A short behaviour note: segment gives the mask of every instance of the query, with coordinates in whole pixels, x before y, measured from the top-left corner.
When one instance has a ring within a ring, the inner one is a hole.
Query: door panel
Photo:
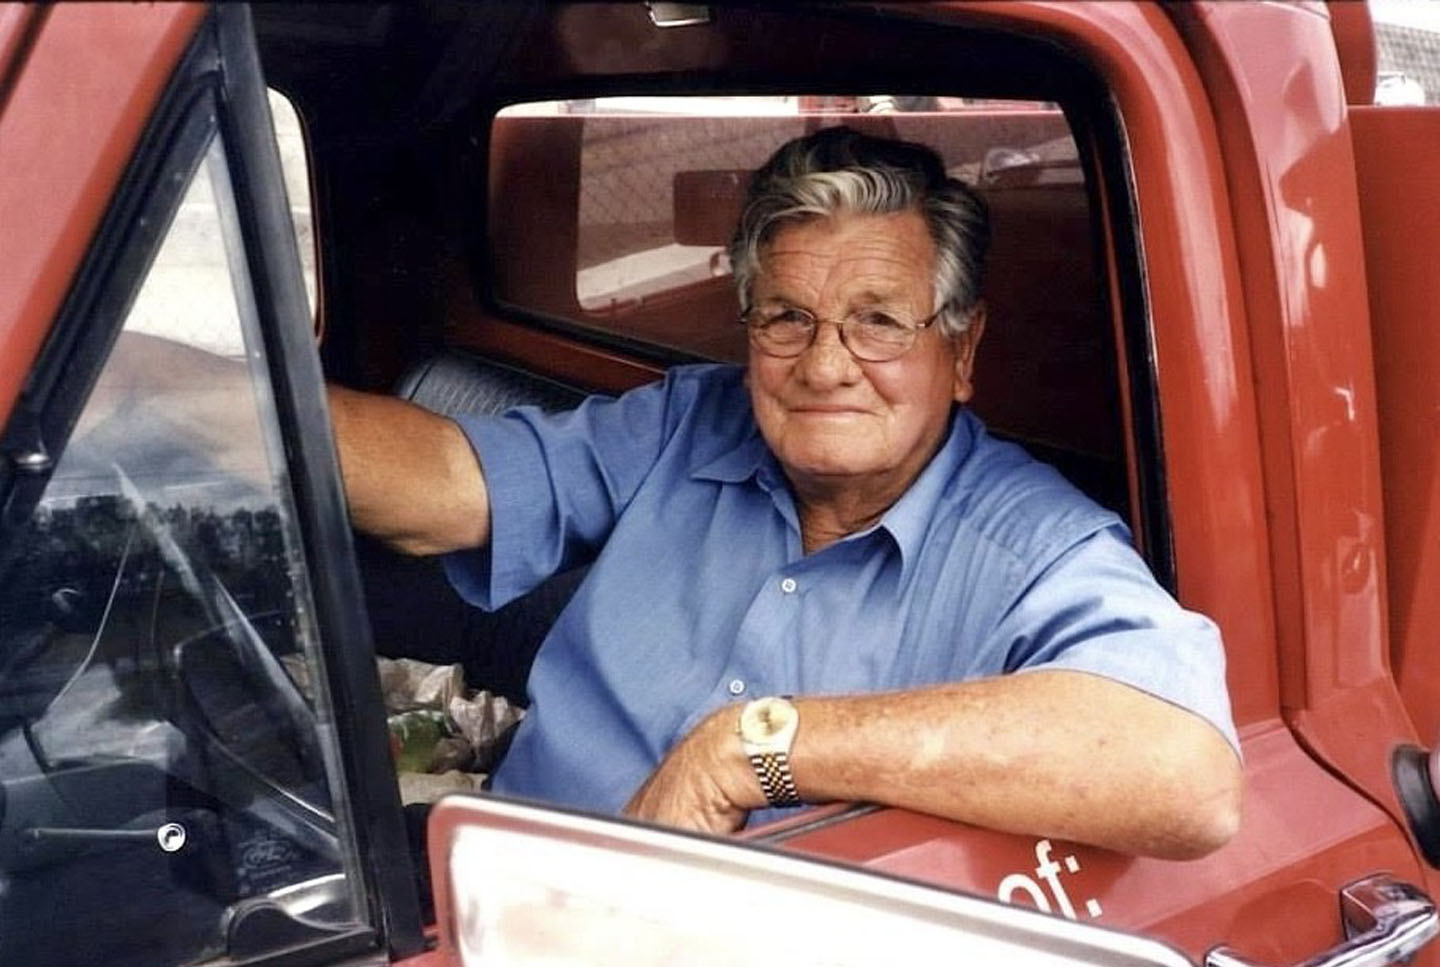
[[[1222,941],[1263,962],[1286,963],[1305,959],[1343,940],[1337,897],[1339,888],[1367,872],[1387,871],[1416,883],[1420,875],[1414,856],[1386,814],[1333,780],[1296,746],[1288,730],[1277,724],[1248,730],[1241,736],[1246,756],[1246,805],[1241,831],[1229,845],[1201,860],[1181,863],[1125,856],[1087,846],[970,828],[933,818],[888,809],[775,836],[786,848],[857,862],[874,869],[998,897],[1063,916],[1162,937],[1198,958]],[[1275,930],[1274,914],[1283,913],[1287,929]]]

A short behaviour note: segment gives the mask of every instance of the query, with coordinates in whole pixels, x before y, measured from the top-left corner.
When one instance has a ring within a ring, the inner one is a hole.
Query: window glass
[[[827,124],[847,123],[868,132],[924,142],[941,152],[951,173],[986,190],[1017,184],[1066,183],[1083,190],[1076,148],[1062,113],[1049,103],[900,95],[744,97],[622,97],[523,104],[504,108],[495,119],[495,140],[503,146],[491,187],[506,204],[492,208],[491,230],[500,295],[507,302],[624,336],[705,357],[737,360],[743,357],[744,337],[732,323],[737,311],[724,247],[737,221],[748,177],[782,142]],[[522,260],[541,260],[551,271],[523,271],[516,266]],[[555,144],[578,145],[571,158],[556,157]]]
[[[302,546],[221,144],[217,138],[196,172],[39,505],[0,564],[0,963],[165,965],[252,957],[348,928],[366,908],[355,869]]]
[[[1375,29],[1377,52],[1377,83],[1375,103],[1385,105],[1411,105],[1440,104],[1440,5],[1431,0],[1370,0],[1370,9]]]

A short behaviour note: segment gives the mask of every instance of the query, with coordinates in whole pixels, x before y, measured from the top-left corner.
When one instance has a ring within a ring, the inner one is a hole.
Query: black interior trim
[[[1135,187],[1123,119],[1110,97],[1101,95],[1083,119],[1099,145],[1099,156],[1087,159],[1087,179],[1103,179],[1110,204],[1110,222],[1120,290],[1111,296],[1118,299],[1123,321],[1122,339],[1133,419],[1125,429],[1135,444],[1140,550],[1158,582],[1173,595],[1178,593],[1178,577],[1161,418],[1152,312],[1147,293],[1144,256],[1139,237],[1139,217],[1135,201]]]

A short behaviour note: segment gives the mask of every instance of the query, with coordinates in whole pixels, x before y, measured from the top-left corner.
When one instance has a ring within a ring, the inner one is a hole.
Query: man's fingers
[[[748,813],[725,799],[710,777],[702,773],[685,775],[684,768],[667,759],[636,793],[622,811],[627,816],[684,829],[714,833],[734,832],[743,826]]]

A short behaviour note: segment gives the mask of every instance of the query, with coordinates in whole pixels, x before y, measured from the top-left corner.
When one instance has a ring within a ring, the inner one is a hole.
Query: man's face
[[[971,365],[983,322],[980,317],[957,341],[945,338],[934,325],[921,331],[910,350],[892,361],[858,361],[841,342],[837,327],[823,321],[811,346],[796,358],[775,358],[750,348],[748,381],[755,415],[765,440],[800,491],[853,491],[856,496],[895,499],[917,476],[944,439],[952,403],[971,398]],[[880,309],[917,323],[930,317],[934,308],[935,249],[922,216],[914,211],[888,215],[849,215],[791,223],[779,229],[763,252],[751,299],[756,307],[783,305],[807,310],[822,320],[840,320],[862,309]]]

